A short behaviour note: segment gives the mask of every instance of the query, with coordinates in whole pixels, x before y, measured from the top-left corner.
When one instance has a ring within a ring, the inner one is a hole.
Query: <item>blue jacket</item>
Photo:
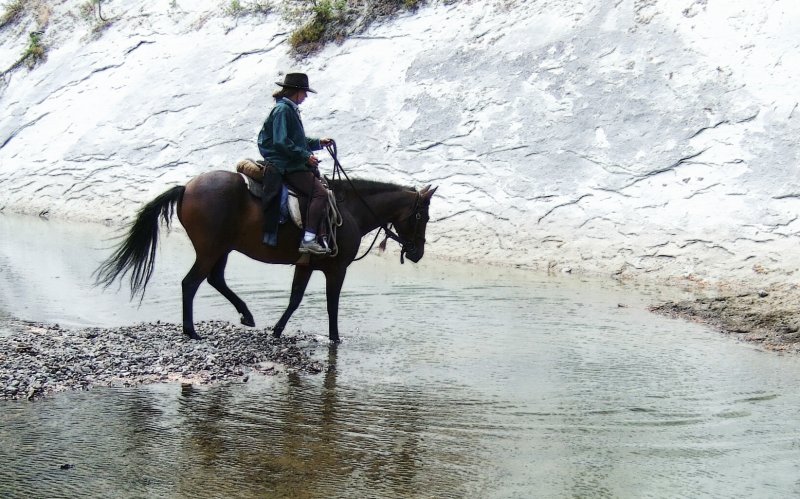
[[[265,121],[258,136],[258,148],[263,158],[272,164],[283,174],[301,171],[309,171],[309,167],[306,162],[313,151],[322,149],[319,138],[306,138],[297,105],[287,98],[278,99],[274,107]]]

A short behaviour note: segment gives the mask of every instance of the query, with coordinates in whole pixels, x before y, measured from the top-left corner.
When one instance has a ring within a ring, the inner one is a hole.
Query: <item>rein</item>
[[[338,160],[337,153],[337,147],[335,141],[331,140],[326,149],[333,159],[334,164],[331,178],[340,180],[344,177],[358,198],[374,218],[379,219],[379,218],[358,191]],[[400,236],[389,228],[387,223],[381,223],[375,236],[369,247],[361,256],[354,259],[354,262],[362,259],[367,256],[372,249],[380,234],[382,229],[388,238],[397,242],[401,245],[400,262],[404,264],[404,254],[414,250],[415,246],[414,242],[405,240]],[[419,192],[416,198],[413,210],[416,216],[416,220],[414,228],[414,237],[416,237],[421,216],[419,212]]]

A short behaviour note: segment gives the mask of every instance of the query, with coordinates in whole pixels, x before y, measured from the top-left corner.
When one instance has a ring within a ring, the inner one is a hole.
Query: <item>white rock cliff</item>
[[[235,19],[223,14],[224,1],[107,0],[102,5],[112,24],[98,35],[78,14],[81,0],[40,1],[50,15],[43,37],[49,47],[44,64],[8,73],[0,91],[0,210],[120,223],[160,192],[209,169],[231,169],[239,159],[259,156],[254,142],[283,71],[307,71],[317,92],[302,106],[308,134],[334,136],[343,164],[351,174],[416,186],[439,185],[429,228],[427,254],[464,260],[628,277],[721,283],[731,281],[792,281],[798,268],[800,189],[800,91],[800,4],[795,0],[621,0],[463,1],[448,5],[437,3],[398,17],[300,62],[290,56],[287,40],[292,28],[277,13]],[[30,16],[0,32],[0,69],[17,61],[38,21]]]

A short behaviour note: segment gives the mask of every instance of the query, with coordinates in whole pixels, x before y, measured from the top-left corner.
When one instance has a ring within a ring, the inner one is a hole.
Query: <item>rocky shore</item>
[[[126,327],[69,329],[54,325],[16,321],[11,328],[13,332],[5,337],[0,337],[0,397],[5,400],[16,399],[34,400],[64,390],[85,390],[102,386],[129,386],[148,383],[177,382],[200,384],[235,382],[246,382],[252,372],[269,375],[287,371],[319,373],[323,366],[310,355],[322,340],[310,335],[295,335],[278,339],[271,337],[271,330],[247,328],[225,322],[213,321],[196,323],[196,329],[204,339],[200,341],[189,340],[182,334],[180,325],[163,323],[144,323]]]
[[[651,311],[672,317],[699,322],[709,326],[725,334],[731,335],[742,341],[756,344],[767,350],[791,353],[800,353],[800,292],[795,285],[779,285],[753,291],[723,294],[715,296],[682,301],[672,301],[651,307]]]

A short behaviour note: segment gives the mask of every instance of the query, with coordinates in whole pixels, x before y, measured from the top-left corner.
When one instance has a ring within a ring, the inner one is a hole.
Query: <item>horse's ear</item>
[[[428,191],[431,187],[430,183],[429,185],[428,185],[420,190],[419,193],[421,195],[423,195],[428,192]]]
[[[422,198],[429,201],[438,188],[438,186],[433,188],[434,189],[430,189],[430,186],[428,186],[419,194],[423,197]]]

